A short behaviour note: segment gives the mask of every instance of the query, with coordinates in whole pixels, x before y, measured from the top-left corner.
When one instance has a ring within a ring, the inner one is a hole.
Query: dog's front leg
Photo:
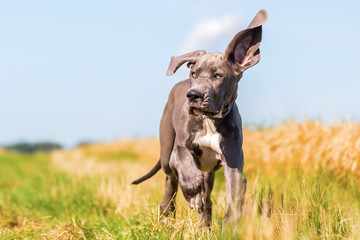
[[[240,219],[242,212],[242,208],[244,204],[246,188],[247,181],[245,177],[243,176],[242,171],[242,167],[235,166],[231,166],[231,164],[225,163],[223,167],[224,171],[226,190],[226,198],[227,212],[223,220],[223,226],[227,224],[230,221],[235,221]],[[242,163],[242,158],[241,161]]]
[[[206,200],[205,186],[204,179],[204,175],[198,168],[192,155],[186,147],[176,146],[173,151],[170,162],[170,166],[176,174],[178,179],[177,179],[184,196],[187,201],[188,201],[190,208],[198,210],[202,208],[203,204]]]

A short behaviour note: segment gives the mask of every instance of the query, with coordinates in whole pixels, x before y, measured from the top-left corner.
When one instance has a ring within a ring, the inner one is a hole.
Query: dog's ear
[[[260,10],[256,15],[248,27],[248,28],[238,33],[232,40],[228,45],[225,51],[225,56],[228,60],[236,72],[242,72],[258,63],[260,59],[260,46],[262,34],[262,25],[266,22],[268,18],[268,14],[266,10]]]
[[[206,53],[206,51],[202,50],[198,50],[200,51],[194,51],[180,56],[174,57],[171,58],[170,64],[167,71],[166,75],[169,76],[175,73],[180,66],[186,62],[194,62],[196,58]]]

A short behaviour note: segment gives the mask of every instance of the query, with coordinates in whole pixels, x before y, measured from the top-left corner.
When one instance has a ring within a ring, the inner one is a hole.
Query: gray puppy
[[[242,131],[242,121],[235,101],[237,96],[238,83],[242,76],[244,71],[258,63],[260,59],[260,46],[262,34],[262,26],[268,19],[266,10],[260,10],[246,29],[236,34],[227,47],[224,53],[207,53],[203,51],[196,51],[177,57],[172,58],[166,75],[173,75],[182,64],[187,62],[190,70],[190,78],[175,85],[172,89],[161,120],[160,131],[161,156],[159,161],[153,169],[145,176],[132,183],[137,184],[151,177],[161,168],[166,173],[165,195],[160,207],[165,214],[175,211],[175,197],[179,185],[190,207],[200,211],[200,221],[202,226],[211,226],[212,202],[210,197],[214,182],[215,171],[222,167],[224,171],[226,190],[226,200],[227,212],[223,220],[224,225],[230,220],[236,220],[240,218],[246,190],[246,179],[243,175],[243,167],[244,163],[242,147],[243,140]]]

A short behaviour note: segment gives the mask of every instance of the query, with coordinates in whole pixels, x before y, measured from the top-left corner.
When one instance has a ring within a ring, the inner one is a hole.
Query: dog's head
[[[260,47],[262,32],[262,26],[267,20],[267,12],[264,10],[260,10],[246,29],[236,34],[227,47],[224,53],[206,53],[204,50],[191,52],[177,57],[172,57],[167,73],[168,76],[174,74],[179,67],[187,61],[190,72],[190,76],[191,86],[186,95],[190,113],[196,115],[202,114],[214,118],[223,118],[231,109],[237,96],[237,89],[238,83],[242,76],[244,71],[258,63],[260,59]]]

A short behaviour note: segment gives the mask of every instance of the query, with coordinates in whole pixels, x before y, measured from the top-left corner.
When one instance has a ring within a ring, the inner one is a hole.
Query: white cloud
[[[224,51],[224,49],[218,49],[223,47],[231,40],[233,36],[244,28],[243,23],[242,17],[233,15],[227,15],[221,18],[209,19],[197,22],[188,33],[180,49],[179,54],[183,54],[191,51],[204,49],[209,52],[216,51]]]

